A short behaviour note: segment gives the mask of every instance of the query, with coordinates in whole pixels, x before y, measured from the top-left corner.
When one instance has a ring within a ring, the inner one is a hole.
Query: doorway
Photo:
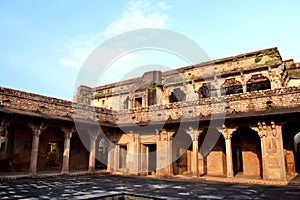
[[[47,150],[46,167],[49,169],[60,169],[61,165],[62,155],[62,145],[60,143],[56,142],[48,142]]]
[[[235,175],[241,172],[243,172],[243,164],[242,151],[242,147],[240,146],[233,146],[232,150],[233,166],[234,173]]]

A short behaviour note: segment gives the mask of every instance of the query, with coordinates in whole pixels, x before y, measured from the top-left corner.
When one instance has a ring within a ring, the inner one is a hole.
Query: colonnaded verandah
[[[0,148],[0,172],[25,172],[33,176],[42,171],[59,170],[64,174],[78,170],[87,170],[91,173],[101,169],[111,173],[139,175],[154,175],[158,177],[181,175],[192,175],[196,176],[209,175],[227,177],[251,177],[259,179],[279,181],[288,180],[300,171],[300,63],[296,63],[292,60],[283,60],[277,48],[270,48],[162,72],[158,71],[145,72],[143,76],[93,88],[82,86],[78,87],[73,102],[1,87],[0,92],[0,129],[1,133]],[[216,135],[216,140],[207,153],[203,147],[208,134]],[[205,75],[205,79],[199,73],[213,65],[212,73]],[[224,113],[223,119],[219,118],[218,112]],[[212,123],[212,120],[221,121],[221,123]],[[212,118],[213,113],[217,116]]]

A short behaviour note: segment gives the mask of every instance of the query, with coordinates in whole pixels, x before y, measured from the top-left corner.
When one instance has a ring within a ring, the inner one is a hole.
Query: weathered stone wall
[[[0,103],[2,108],[12,109],[40,114],[44,114],[55,117],[74,118],[78,118],[88,120],[111,122],[113,122],[113,116],[112,118],[113,111],[104,108],[100,108],[79,104],[73,103],[70,101],[63,100],[40,95],[6,88],[0,87]]]
[[[263,111],[271,109],[288,108],[296,107],[300,105],[300,87],[291,87],[289,88],[284,88],[272,90],[267,90],[255,91],[246,93],[229,95],[216,98],[206,98],[188,102],[179,102],[163,105],[156,105],[143,108],[121,111],[117,113],[116,122],[118,124],[127,124],[154,121],[160,122],[158,121],[164,122],[168,120],[175,120],[184,118],[187,119],[201,116],[210,116],[211,114],[224,113],[228,114],[237,113],[247,113]]]

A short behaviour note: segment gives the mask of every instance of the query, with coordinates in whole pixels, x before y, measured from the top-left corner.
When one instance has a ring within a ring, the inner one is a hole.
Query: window
[[[138,97],[140,98],[135,98],[135,108],[139,108],[142,107],[142,97]]]

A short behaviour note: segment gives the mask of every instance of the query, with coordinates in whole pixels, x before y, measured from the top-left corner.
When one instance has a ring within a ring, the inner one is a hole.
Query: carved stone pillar
[[[64,148],[63,157],[62,172],[60,173],[64,174],[68,174],[69,172],[69,162],[70,146],[70,140],[74,131],[74,129],[70,128],[63,127],[61,128],[64,133]]]
[[[201,132],[203,132],[203,130],[195,130],[191,127],[190,126],[188,130],[186,130],[186,133],[190,135],[192,140],[192,150],[191,169],[192,173],[194,176],[198,176],[199,175],[198,164],[198,155],[199,151],[198,146],[198,139]]]
[[[232,147],[231,140],[233,132],[234,130],[235,132],[236,128],[228,128],[224,126],[223,127],[223,128],[219,130],[221,132],[225,139],[226,154],[227,172],[227,177],[234,177],[233,166],[232,151]]]
[[[90,139],[90,147],[89,162],[88,173],[94,173],[95,171],[95,158],[96,144],[96,140],[98,135],[97,132],[91,131],[89,131]]]
[[[27,125],[32,129],[33,133],[32,145],[31,156],[30,164],[29,173],[31,176],[35,176],[37,173],[37,164],[38,156],[39,138],[40,134],[41,136],[42,131],[46,129],[48,127],[42,123],[36,124],[38,123],[32,123]]]

